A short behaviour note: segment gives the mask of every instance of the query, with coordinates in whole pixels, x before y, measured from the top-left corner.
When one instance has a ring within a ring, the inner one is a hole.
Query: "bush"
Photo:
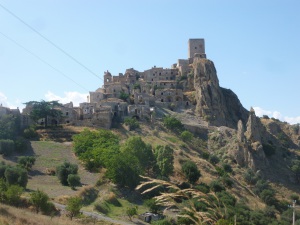
[[[22,168],[16,167],[12,167],[8,166],[6,169],[4,174],[6,182],[9,184],[7,185],[18,185],[22,187],[26,188],[26,187],[28,180],[28,175],[26,170]]]
[[[149,199],[145,201],[145,205],[148,207],[150,212],[157,214],[160,208],[160,207],[157,203],[155,199]]]
[[[215,165],[220,162],[220,159],[215,155],[210,155],[209,160],[213,165]]]
[[[181,139],[185,142],[190,142],[192,139],[193,138],[193,134],[191,132],[187,131],[183,131],[180,136]]]
[[[57,166],[56,170],[56,174],[58,177],[60,181],[63,185],[68,185],[68,178],[69,174],[77,174],[78,170],[78,166],[76,164],[72,164],[69,162],[65,161],[62,165],[58,166]]]
[[[110,211],[110,209],[107,203],[105,202],[97,202],[96,204],[95,202],[94,209],[101,213],[106,214]]]
[[[169,116],[165,116],[163,119],[163,123],[166,128],[170,130],[178,131],[182,131],[184,127],[180,120],[176,119],[175,117]]]
[[[120,94],[119,98],[123,100],[123,101],[127,101],[127,100],[129,96],[129,94],[128,94],[123,91],[121,91]]]
[[[213,192],[217,193],[215,192],[220,192],[225,190],[225,188],[219,180],[215,180],[211,182],[210,184],[210,188]]]
[[[223,163],[222,166],[225,172],[229,173],[233,173],[231,172],[233,171],[231,165],[227,164],[228,163]]]
[[[18,137],[14,142],[15,146],[15,150],[18,152],[22,152],[26,150],[27,148],[27,141],[22,137]]]
[[[68,185],[73,189],[77,186],[80,186],[81,182],[80,181],[80,177],[76,174],[69,174],[67,178]]]
[[[182,172],[184,173],[186,178],[187,178],[190,183],[195,183],[200,178],[201,174],[195,163],[191,161],[189,161],[185,162],[182,166]]]
[[[243,176],[244,176],[244,178],[247,184],[251,185],[255,185],[257,182],[259,178],[253,171],[254,170],[248,169],[247,169]]]
[[[38,137],[38,133],[37,133],[35,128],[32,126],[30,127],[25,129],[23,133],[24,138],[29,139],[34,139]]]
[[[41,211],[47,213],[49,205],[48,203],[49,199],[48,195],[42,191],[38,190],[30,194],[30,200],[31,204],[35,207],[36,211],[36,213],[40,213],[38,212]]]
[[[3,154],[4,156],[8,156],[12,154],[14,152],[15,148],[14,142],[11,140],[0,140],[0,154]]]
[[[208,186],[208,185],[204,183],[201,183],[197,185],[195,187],[193,187],[201,192],[205,193],[206,194],[210,192],[210,186]]]
[[[34,164],[36,160],[37,159],[33,156],[22,156],[18,158],[18,164],[22,167],[27,170],[30,170]]]
[[[18,206],[21,200],[21,195],[23,191],[23,188],[18,185],[9,185],[7,188],[6,192],[5,190],[5,201],[9,204],[14,206]]]
[[[138,128],[139,128],[139,124],[137,120],[135,119],[137,118],[125,118],[124,123],[125,121],[125,125],[129,126],[129,130],[134,130]]]

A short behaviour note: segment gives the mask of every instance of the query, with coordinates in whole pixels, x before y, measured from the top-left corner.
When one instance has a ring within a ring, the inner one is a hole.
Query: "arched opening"
[[[163,98],[162,100],[161,98],[161,102],[164,102]]]
[[[186,102],[186,106],[189,106],[189,102]]]

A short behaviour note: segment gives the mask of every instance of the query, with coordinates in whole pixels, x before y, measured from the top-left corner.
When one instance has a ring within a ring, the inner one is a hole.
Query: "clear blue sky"
[[[22,107],[22,103],[33,100],[49,100],[55,98],[64,101],[72,100],[77,102],[87,95],[88,91],[93,91],[102,85],[102,76],[104,71],[108,70],[113,74],[124,73],[126,69],[132,67],[141,71],[148,69],[155,65],[168,68],[180,58],[187,58],[187,43],[189,38],[205,38],[207,58],[215,63],[221,87],[232,89],[238,96],[245,108],[256,107],[257,114],[267,114],[293,123],[300,122],[300,12],[300,0],[205,0],[117,0],[0,0],[0,4],[13,13],[95,73],[99,78],[92,74],[51,45],[0,6],[0,103],[12,107]],[[25,48],[53,67],[47,65],[22,48]],[[8,37],[18,43],[21,47],[7,38]]]

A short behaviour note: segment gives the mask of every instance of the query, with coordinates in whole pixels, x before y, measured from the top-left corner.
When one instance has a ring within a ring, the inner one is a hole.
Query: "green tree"
[[[139,136],[132,136],[134,137],[129,137],[121,148],[122,152],[138,159],[139,165],[139,166],[142,170],[141,172],[147,171],[148,175],[155,164],[155,159],[154,155],[152,151],[152,148],[150,144],[146,144]]]
[[[130,220],[131,221],[132,221],[132,217],[135,215],[137,215],[137,208],[138,210],[137,206],[131,206],[133,207],[129,207],[126,209],[126,213]]]
[[[4,156],[8,156],[12,154],[13,153],[15,149],[15,145],[13,141],[12,140],[8,140],[8,139],[6,140],[0,140],[0,154],[3,154]]]
[[[39,211],[46,211],[47,207],[48,207],[48,203],[49,199],[48,195],[42,191],[38,190],[36,191],[31,193],[30,196],[30,200],[31,204],[35,207],[36,211],[36,213],[39,213]]]
[[[201,174],[197,166],[194,162],[190,161],[185,161],[187,162],[183,163],[182,168],[182,172],[183,172],[190,183],[195,183],[200,178]]]
[[[156,159],[157,165],[159,169],[160,173],[161,176],[166,177],[167,177],[173,173],[174,169],[174,164],[173,166],[174,161],[174,157],[173,153],[175,152],[173,150],[169,145],[163,146],[160,145],[156,147],[154,152]]]
[[[113,158],[107,168],[106,176],[110,179],[116,184],[121,187],[127,187],[131,189],[134,189],[140,181],[140,177],[141,171],[140,164],[138,160],[135,156],[127,154],[128,153],[121,152],[121,153],[113,157]]]
[[[62,165],[57,166],[56,170],[56,174],[60,181],[62,185],[68,185],[68,181],[67,181],[69,174],[77,174],[78,170],[78,165],[70,163],[70,162],[65,161]]]
[[[75,189],[76,186],[80,186],[81,182],[80,181],[80,177],[76,174],[69,174],[67,180],[69,186],[73,189]]]
[[[9,139],[13,140],[16,136],[20,128],[20,120],[19,116],[11,115],[2,115],[4,116],[0,116],[0,139]]]
[[[66,209],[71,220],[76,216],[79,215],[80,211],[80,210],[82,207],[81,199],[78,197],[73,197],[69,198],[67,202]]]
[[[87,129],[77,135],[73,136],[75,154],[84,162],[85,166],[88,170],[98,170],[101,166],[106,167],[109,165],[112,158],[120,152],[119,139],[115,134],[108,130],[101,129],[97,131],[91,131]]]
[[[29,114],[32,119],[37,122],[40,119],[44,119],[44,124],[46,128],[48,124],[48,117],[60,118],[62,116],[62,112],[57,108],[62,106],[63,105],[57,102],[59,101],[47,101],[41,100],[40,102],[38,101],[32,101],[25,103],[27,107],[30,107],[31,109],[30,114]]]

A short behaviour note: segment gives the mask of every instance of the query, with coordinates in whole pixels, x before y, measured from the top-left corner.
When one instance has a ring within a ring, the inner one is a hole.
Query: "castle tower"
[[[205,51],[205,43],[204,39],[189,39],[188,44],[188,57],[190,58],[194,58],[195,54],[196,54],[202,58],[206,58]]]
[[[105,71],[107,72],[104,72],[104,84],[108,84],[108,83],[112,82],[112,76],[110,72],[109,71]]]

